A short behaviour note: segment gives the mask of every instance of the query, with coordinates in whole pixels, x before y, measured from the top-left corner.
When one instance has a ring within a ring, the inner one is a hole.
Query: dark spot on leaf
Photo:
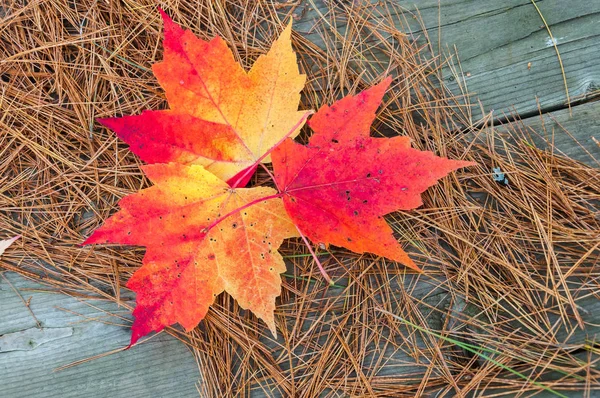
[[[339,141],[335,139],[332,139],[331,142],[333,143],[337,143],[335,144],[339,143]]]
[[[371,173],[367,173],[366,177],[369,178],[371,177]]]
[[[210,260],[214,260],[215,258],[215,254],[209,254],[207,258]]]
[[[360,213],[356,210],[352,213],[356,216],[360,215],[358,214]]]
[[[233,229],[237,228],[238,224],[234,222],[232,225],[232,227]]]

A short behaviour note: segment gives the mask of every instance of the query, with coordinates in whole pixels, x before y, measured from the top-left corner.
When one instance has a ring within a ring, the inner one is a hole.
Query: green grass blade
[[[500,354],[498,351],[486,349],[487,348],[476,346],[453,339],[431,331],[413,323],[385,310],[377,309],[380,312],[393,317],[393,318],[418,330],[456,345],[467,351],[479,356],[480,357],[489,361],[495,365],[525,380],[530,383],[547,391],[561,398],[568,398],[568,397],[536,381],[532,380],[527,376],[505,365],[482,353],[479,351],[491,351],[495,353]]]

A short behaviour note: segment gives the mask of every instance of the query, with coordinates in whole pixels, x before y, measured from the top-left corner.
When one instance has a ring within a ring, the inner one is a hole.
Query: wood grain
[[[4,273],[8,280],[30,304],[31,310],[42,326],[37,329],[35,320],[7,281],[0,277],[0,377],[2,381],[0,396],[13,398],[94,397],[197,397],[196,384],[199,378],[198,368],[192,354],[184,345],[167,335],[160,335],[127,351],[123,351],[59,371],[55,369],[71,363],[127,346],[130,338],[129,324],[125,321],[108,315],[114,313],[129,319],[129,311],[106,301],[90,300],[78,300],[60,293],[43,292],[44,287],[12,273]],[[117,323],[123,326],[108,324]]]
[[[486,111],[494,110],[497,118],[502,118],[505,112],[513,111],[525,118],[536,114],[539,106],[544,112],[566,106],[566,97],[562,74],[552,41],[537,12],[529,0],[496,1],[492,0],[475,1],[469,0],[448,1],[426,0],[417,3],[418,12],[413,1],[398,0],[396,9],[388,8],[395,24],[417,41],[425,43],[425,36],[417,18],[413,18],[413,13],[421,16],[435,52],[439,51],[438,42],[443,53],[452,53],[455,45],[462,67],[464,83],[472,95],[480,100]],[[597,45],[600,40],[600,30],[597,26],[600,18],[600,2],[547,0],[537,3],[552,32],[563,60],[571,100],[576,102],[599,93],[600,83],[600,54],[597,50]],[[339,2],[319,0],[303,2],[296,12],[300,17],[294,26],[297,31],[309,40],[324,48],[321,34],[330,28],[322,17],[327,18],[329,7],[336,6]],[[457,82],[448,67],[444,71],[444,83],[456,93],[460,93]],[[342,33],[347,22],[338,18],[336,28]],[[371,13],[373,7],[364,6],[365,13]]]

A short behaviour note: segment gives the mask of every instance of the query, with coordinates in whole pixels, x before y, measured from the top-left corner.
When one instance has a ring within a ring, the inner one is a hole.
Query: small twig
[[[4,274],[5,273],[1,273],[2,277],[9,285],[15,293],[21,300],[33,318],[36,324],[36,327],[40,329],[43,327],[33,312],[30,307],[30,298],[29,300],[25,300],[18,290],[14,286],[10,281]]]

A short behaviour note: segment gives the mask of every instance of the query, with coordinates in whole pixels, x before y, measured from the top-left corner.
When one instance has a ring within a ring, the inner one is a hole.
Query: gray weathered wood
[[[419,2],[400,0],[393,3],[413,12],[416,4],[433,45],[437,48],[439,33],[443,49],[452,48],[456,45],[464,74],[464,81],[469,91],[481,100],[486,111],[495,110],[496,117],[502,117],[504,112],[514,111],[524,117],[536,112],[539,104],[544,111],[565,105],[566,98],[563,79],[553,44],[538,14],[530,0],[511,0],[505,1],[485,0],[479,1],[467,0],[449,1],[425,0]],[[584,0],[565,1],[557,0],[538,1],[538,5],[551,29],[562,57],[571,99],[580,99],[598,91],[600,84],[600,54],[597,50],[600,39],[600,2]],[[318,30],[324,28],[321,15],[327,15],[328,6],[340,2],[324,0],[313,1],[317,9],[312,8],[311,2],[303,2],[297,12],[303,16],[294,26],[296,30],[318,45],[323,43]],[[406,13],[407,31],[423,42],[424,35],[417,21]],[[444,72],[444,81],[454,92],[459,93],[456,82],[447,68]],[[343,29],[344,22],[338,22],[338,28]]]
[[[600,141],[600,102],[592,102],[574,107],[572,110],[566,109],[535,116],[519,121],[503,125],[495,128],[500,134],[510,128],[519,130],[527,133],[536,147],[553,153],[557,155],[567,156],[597,169],[600,165],[600,147],[593,139]],[[573,331],[560,329],[556,332],[556,340],[566,344],[574,345],[583,344],[588,340],[595,340],[597,335],[600,335],[600,301],[594,296],[585,295],[581,298],[576,297],[575,302],[581,308],[580,314],[585,323],[585,329],[577,328]],[[557,315],[554,319],[558,319]]]
[[[585,163],[593,167],[600,167],[600,147],[597,142],[600,142],[600,102],[592,102],[574,107],[572,110],[566,109],[528,118],[518,123],[525,126],[533,132],[537,132],[541,137],[536,137],[535,133],[531,135],[535,144],[540,148],[551,150],[556,154],[567,156]],[[554,150],[545,143],[542,137],[553,143]],[[504,130],[504,126],[498,130]]]
[[[130,319],[129,311],[106,301],[91,300],[79,301],[63,294],[26,290],[46,288],[14,274],[4,273],[10,282],[30,304],[31,310],[40,323],[42,328],[37,327],[35,320],[7,281],[0,277],[0,396],[12,398],[59,397],[191,397],[198,396],[196,385],[199,379],[198,368],[190,351],[182,344],[166,334],[162,334],[127,351],[123,351],[55,372],[59,367],[126,346],[130,338],[130,328],[126,322],[110,316],[106,313],[115,313]],[[97,320],[120,324],[124,326],[108,325]]]

